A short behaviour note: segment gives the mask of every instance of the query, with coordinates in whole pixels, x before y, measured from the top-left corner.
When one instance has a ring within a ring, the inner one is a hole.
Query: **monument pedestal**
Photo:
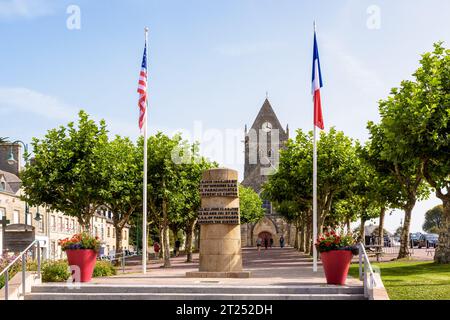
[[[228,169],[214,169],[203,172],[201,191],[201,208],[199,213],[200,235],[200,260],[198,272],[187,272],[186,277],[211,278],[250,278],[250,272],[246,272],[242,270],[241,238],[241,234],[239,218],[238,175],[237,171]]]

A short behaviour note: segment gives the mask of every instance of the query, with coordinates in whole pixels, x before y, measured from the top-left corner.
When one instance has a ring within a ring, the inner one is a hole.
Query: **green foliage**
[[[429,210],[425,213],[425,221],[423,225],[423,230],[429,233],[435,233],[439,234],[442,230],[443,226],[443,205],[438,205],[433,208]]]
[[[265,213],[263,206],[263,202],[257,193],[253,189],[249,188],[239,185],[240,216],[241,224],[249,223],[253,223],[257,222],[263,218]]]
[[[114,267],[111,262],[107,261],[97,261],[93,272],[93,277],[107,277],[116,275],[117,273],[116,269]]]
[[[449,208],[445,214],[446,217],[450,216],[450,175],[450,140],[448,124],[450,117],[450,50],[444,48],[440,42],[434,45],[434,51],[423,55],[418,69],[413,75],[415,79],[401,82],[400,87],[392,89],[389,97],[378,104],[382,122],[375,124],[370,121],[368,126],[371,136],[369,151],[372,159],[377,159],[378,164],[382,164],[397,181],[400,186],[401,202],[400,206],[405,210],[405,222],[402,237],[402,247],[399,254],[399,258],[406,257],[411,212],[417,200],[426,199],[430,192],[429,184],[435,189],[436,196],[442,200],[445,208]],[[450,246],[447,240],[446,245],[438,248],[437,261],[448,262]],[[443,221],[450,221],[448,217]],[[449,237],[444,235],[444,240]]]
[[[102,159],[109,172],[107,182],[107,186],[104,188],[105,206],[112,211],[112,218],[116,234],[116,247],[120,248],[123,228],[128,224],[132,215],[136,212],[142,212],[143,170],[143,156],[142,149],[138,148],[129,138],[123,138],[117,135],[115,139],[107,143],[105,147]]]
[[[25,193],[24,199],[32,206],[45,205],[51,210],[62,212],[67,215],[77,217],[79,222],[87,229],[97,208],[105,202],[105,192],[104,187],[108,185],[109,168],[103,159],[104,149],[108,140],[106,126],[103,120],[98,126],[84,111],[80,111],[79,116],[78,127],[72,122],[65,127],[50,130],[43,139],[34,138],[32,142],[34,153],[34,160],[21,174],[22,183]],[[30,155],[25,155],[27,159]]]
[[[10,256],[7,254],[3,255],[0,255],[0,271],[3,271],[7,266],[13,262],[16,257],[17,256]],[[22,264],[21,263],[21,259],[19,259],[14,265],[10,267],[9,272],[9,279],[11,280],[21,269]],[[5,283],[5,276],[4,274],[0,276],[0,288],[4,288],[3,287]]]
[[[305,133],[298,129],[295,140],[289,140],[285,149],[280,152],[280,163],[278,171],[270,177],[268,182],[264,186],[263,196],[273,202],[278,209],[291,209],[282,211],[284,216],[291,221],[299,220],[303,216],[310,213],[312,204],[313,148],[313,132]],[[318,207],[319,227],[323,226],[326,220],[337,222],[330,215],[335,214],[331,211],[333,202],[340,193],[351,188],[355,181],[355,174],[358,170],[358,164],[356,149],[354,142],[342,132],[331,128],[328,133],[322,132],[318,144]]]
[[[42,282],[64,282],[68,280],[71,275],[67,261],[63,260],[57,261],[44,261],[41,267],[42,277]]]

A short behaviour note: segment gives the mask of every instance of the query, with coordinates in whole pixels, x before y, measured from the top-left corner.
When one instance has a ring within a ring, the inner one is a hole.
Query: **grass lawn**
[[[379,268],[383,283],[387,290],[390,299],[395,300],[450,300],[450,265],[439,265],[432,262],[402,261],[397,261],[393,262],[379,263],[372,264],[375,268]],[[353,264],[350,269],[350,275],[358,279],[358,264]]]

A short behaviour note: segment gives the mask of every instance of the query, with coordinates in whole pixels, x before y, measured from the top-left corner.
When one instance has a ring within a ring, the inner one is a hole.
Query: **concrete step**
[[[61,293],[31,293],[25,297],[25,300],[365,300],[364,294],[231,294],[217,293],[213,294],[209,293],[198,293],[194,294],[188,293]]]
[[[345,294],[349,295],[356,294],[364,294],[363,286],[330,286],[326,285],[304,286],[291,285],[287,286],[240,286],[220,285],[216,284],[212,285],[168,285],[164,286],[156,285],[101,285],[83,284],[78,287],[71,287],[66,284],[44,284],[32,287],[32,293],[67,294],[117,294],[121,293],[138,294],[182,294],[186,295],[197,294],[227,294],[231,295],[236,294],[256,295],[260,294],[275,295],[292,295],[296,294],[301,295],[332,295]]]

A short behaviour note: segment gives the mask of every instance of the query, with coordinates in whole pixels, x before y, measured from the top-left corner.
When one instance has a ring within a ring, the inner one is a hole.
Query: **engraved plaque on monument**
[[[243,278],[248,278],[251,274],[242,270],[241,238],[238,185],[238,171],[222,168],[204,171],[199,192],[201,197],[201,207],[198,213],[198,222],[200,225],[200,263],[198,272],[187,272],[186,277],[192,277],[203,278],[207,277],[216,278],[224,278],[228,277]]]

